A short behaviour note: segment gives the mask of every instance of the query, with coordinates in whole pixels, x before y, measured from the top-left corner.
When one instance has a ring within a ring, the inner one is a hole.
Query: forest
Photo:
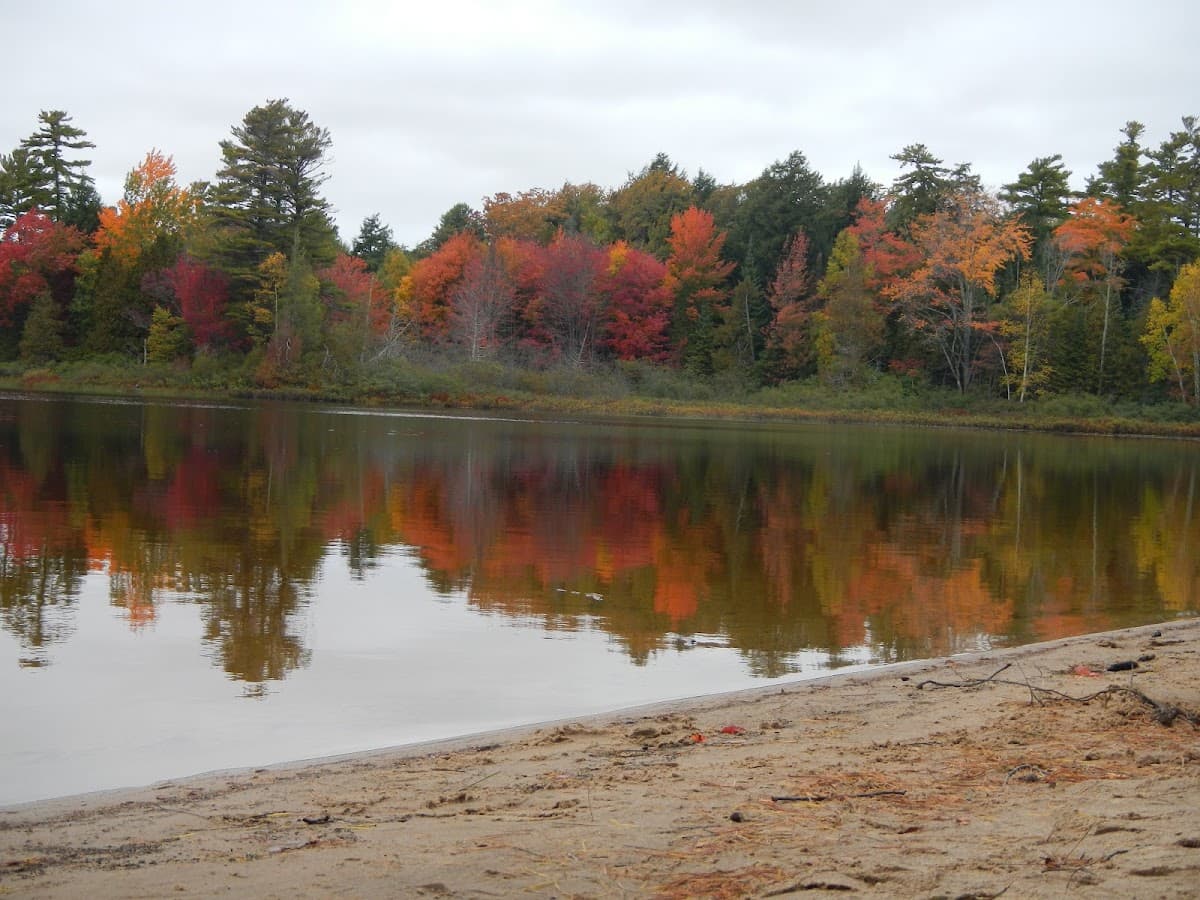
[[[116,205],[105,205],[88,173],[88,135],[62,110],[42,111],[30,136],[0,159],[0,373],[29,386],[103,370],[133,372],[139,383],[167,382],[238,393],[309,390],[332,396],[383,396],[412,403],[437,400],[436,379],[413,376],[464,366],[484,383],[499,371],[524,373],[550,393],[585,373],[646,391],[704,386],[710,396],[747,396],[799,382],[848,393],[884,384],[1031,406],[1051,396],[1153,404],[1192,421],[1200,404],[1200,124],[1190,115],[1156,147],[1144,144],[1145,127],[1131,120],[1078,193],[1061,154],[1037,158],[996,192],[985,189],[969,162],[947,163],[919,142],[897,150],[898,178],[884,186],[857,167],[834,181],[813,170],[799,149],[744,184],[720,184],[702,169],[692,177],[661,152],[616,188],[586,182],[493,195],[449,208],[429,236],[414,247],[399,246],[379,214],[367,217],[349,244],[338,235],[324,191],[333,138],[286,99],[252,108],[219,144],[220,165],[212,181],[180,185],[171,155],[154,148],[132,165]]]

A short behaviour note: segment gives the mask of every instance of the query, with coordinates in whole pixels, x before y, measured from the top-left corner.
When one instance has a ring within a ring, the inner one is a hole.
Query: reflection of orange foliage
[[[956,639],[969,639],[979,634],[1003,634],[1010,625],[1014,612],[1012,598],[997,598],[983,580],[983,560],[974,557],[955,566],[947,563],[934,567],[894,544],[879,541],[868,548],[865,565],[849,586],[845,604],[834,614],[839,638],[848,644],[861,643],[864,638],[863,625],[870,618],[885,618],[894,636],[920,643],[932,641],[931,653],[959,649],[954,643]]]
[[[696,615],[701,599],[708,596],[714,568],[718,561],[716,535],[703,528],[689,528],[677,534],[660,533],[655,542],[655,558],[657,578],[654,596],[654,612],[668,616],[675,625]]]

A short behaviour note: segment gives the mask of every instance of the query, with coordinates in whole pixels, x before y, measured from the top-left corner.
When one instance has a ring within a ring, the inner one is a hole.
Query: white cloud
[[[1196,108],[1200,66],[1193,51],[1200,10],[1191,0],[1149,0],[1143,3],[964,3],[924,0],[818,5],[784,0],[662,0],[650,7],[627,0],[606,3],[356,2],[337,4],[254,2],[96,4],[78,1],[9,9],[9,73],[0,128],[0,149],[7,150],[35,128],[38,109],[64,108],[95,142],[93,173],[106,200],[115,200],[126,173],[153,146],[175,156],[183,180],[210,179],[219,165],[218,143],[253,105],[284,96],[333,133],[334,148],[327,191],[347,240],[365,215],[378,210],[403,242],[416,243],[431,231],[441,213],[459,200],[477,204],[485,194],[587,181],[614,187],[661,150],[692,172],[702,167],[721,181],[744,181],[797,148],[828,178],[844,177],[857,161],[881,182],[896,174],[889,155],[918,140],[949,162],[970,161],[991,186],[1011,180],[1033,157],[1061,153],[1079,182],[1110,154],[1126,119],[1146,122],[1148,143],[1156,142]]]

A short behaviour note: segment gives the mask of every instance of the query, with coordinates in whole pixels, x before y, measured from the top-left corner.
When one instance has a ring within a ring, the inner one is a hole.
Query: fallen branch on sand
[[[927,688],[966,688],[977,687],[987,684],[1002,684],[1021,687],[1030,692],[1032,702],[1042,703],[1047,699],[1063,700],[1077,703],[1086,704],[1100,698],[1124,695],[1134,698],[1152,710],[1155,721],[1164,726],[1171,726],[1178,717],[1196,727],[1200,727],[1200,714],[1173,704],[1159,702],[1133,687],[1113,685],[1087,695],[1077,697],[1058,690],[1034,685],[1028,682],[995,677],[1010,666],[1007,664],[986,678],[964,680],[959,682],[943,682],[931,679],[927,679],[916,684],[915,689],[920,690]]]

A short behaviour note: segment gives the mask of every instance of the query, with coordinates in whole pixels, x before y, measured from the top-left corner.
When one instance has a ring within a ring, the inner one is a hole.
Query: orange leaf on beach
[[[1087,677],[1099,677],[1099,673],[1093,670],[1086,665],[1078,664],[1069,669],[1069,674]]]
[[[690,736],[690,740],[694,743],[700,743],[705,741],[705,737],[702,733],[696,732],[698,733],[694,733]]]
[[[734,734],[732,735],[742,734],[745,732],[745,728],[734,725],[727,725],[720,729],[721,733],[726,734]]]

